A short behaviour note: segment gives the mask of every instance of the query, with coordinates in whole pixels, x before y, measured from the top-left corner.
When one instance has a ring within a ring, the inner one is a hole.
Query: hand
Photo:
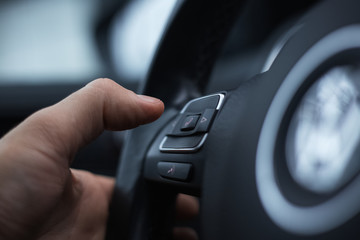
[[[95,175],[85,171],[69,169],[70,165],[78,149],[100,135],[104,129],[113,130],[122,130],[135,127],[156,120],[162,113],[165,105],[159,100],[151,97],[141,96],[123,88],[111,80],[105,79],[98,79],[53,106],[40,110],[28,118],[0,140],[0,239],[104,239],[109,204],[114,186],[114,179],[102,176]]]

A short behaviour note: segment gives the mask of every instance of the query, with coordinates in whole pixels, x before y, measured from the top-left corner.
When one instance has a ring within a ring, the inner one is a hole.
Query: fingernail
[[[137,95],[141,100],[151,103],[157,103],[161,101],[160,99],[144,95]]]

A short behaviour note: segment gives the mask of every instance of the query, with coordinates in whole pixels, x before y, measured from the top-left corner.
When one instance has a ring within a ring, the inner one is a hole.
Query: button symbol
[[[199,119],[199,115],[189,115],[191,116],[187,116],[183,121],[180,129],[182,130],[180,131],[189,131],[194,129]]]
[[[171,166],[171,167],[167,172],[167,174],[172,175],[176,174],[175,173],[175,165]]]
[[[194,117],[192,117],[188,119],[189,120],[185,122],[184,126],[187,127],[188,127],[190,123],[194,120]]]
[[[203,123],[207,121],[208,119],[204,117],[202,117],[202,120],[201,118],[200,123]]]

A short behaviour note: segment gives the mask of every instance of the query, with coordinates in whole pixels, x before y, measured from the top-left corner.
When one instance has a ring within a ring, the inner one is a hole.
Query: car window
[[[79,83],[100,77],[111,77],[118,81],[138,81],[144,77],[147,70],[164,27],[176,0],[156,0],[152,1],[138,0],[131,1],[71,0],[59,0],[55,1],[39,0],[26,1],[22,0],[0,2],[0,84],[18,84]],[[98,31],[97,26],[99,20],[106,12],[109,2],[118,7],[106,26],[101,26],[107,29],[101,38],[106,39],[100,43],[97,38]],[[104,44],[109,53],[102,54],[100,44]],[[105,57],[110,55],[109,60]]]
[[[98,53],[93,36],[92,24],[96,15],[96,10],[101,1],[97,0],[76,1],[72,0],[53,1],[39,0],[26,1],[25,0],[15,1],[1,1],[0,5],[0,83],[11,83],[18,82],[23,83],[67,81],[78,81],[101,74],[103,71],[103,65]]]
[[[116,15],[112,24],[110,34],[110,53],[114,68],[117,74],[123,78],[131,80],[143,79],[149,67],[151,61],[170,15],[177,1],[175,0],[154,0],[150,1],[146,0],[133,0],[127,5],[125,9]]]

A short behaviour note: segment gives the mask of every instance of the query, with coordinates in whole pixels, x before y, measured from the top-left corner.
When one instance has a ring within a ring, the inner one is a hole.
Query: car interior
[[[165,113],[154,123],[123,132],[106,131],[96,140],[79,151],[71,167],[117,178],[110,210],[106,238],[139,240],[152,239],[171,239],[171,229],[175,226],[189,226],[195,229],[200,239],[356,239],[359,234],[360,165],[357,157],[360,153],[360,86],[359,73],[360,25],[359,2],[355,0],[309,0],[305,1],[265,0],[131,0],[70,0],[56,1],[34,0],[0,0],[0,134],[3,135],[35,111],[57,102],[96,78],[106,77],[135,92],[160,98],[165,104]],[[195,196],[200,204],[200,215],[192,221],[180,222],[173,220],[175,200],[178,193]]]

